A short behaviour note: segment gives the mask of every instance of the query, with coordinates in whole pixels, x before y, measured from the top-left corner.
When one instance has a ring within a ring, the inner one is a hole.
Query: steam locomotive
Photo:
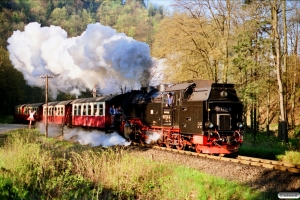
[[[195,81],[172,85],[161,85],[154,87],[146,87],[121,94],[56,102],[29,104],[16,106],[15,121],[26,121],[29,115],[29,110],[36,111],[35,117],[36,121],[41,121],[45,122],[47,117],[48,123],[63,125],[95,128],[108,131],[113,129],[129,140],[140,142],[149,142],[149,138],[156,134],[156,139],[151,141],[151,143],[169,148],[186,149],[194,150],[199,153],[214,154],[236,154],[243,141],[243,125],[242,121],[243,109],[243,105],[239,100],[233,84],[224,84],[214,83],[208,80],[195,80]],[[113,105],[117,107],[121,106],[122,112],[115,115],[114,124],[108,110]]]

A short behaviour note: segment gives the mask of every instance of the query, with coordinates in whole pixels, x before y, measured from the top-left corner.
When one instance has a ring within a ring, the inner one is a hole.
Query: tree
[[[285,112],[284,95],[284,90],[282,80],[281,56],[280,41],[280,37],[278,28],[278,14],[280,10],[281,1],[275,0],[271,0],[270,3],[272,18],[272,27],[274,42],[275,56],[274,54],[275,60],[276,72],[277,76],[278,90],[279,99],[280,111],[278,134],[280,138],[287,142],[287,124]]]
[[[153,49],[153,55],[157,56],[160,58],[166,58],[168,66],[176,66],[176,71],[185,76],[176,76],[181,79],[207,78],[219,82],[227,82],[229,78],[227,78],[232,56],[229,55],[233,52],[232,46],[235,39],[232,37],[231,28],[232,24],[236,23],[231,16],[231,12],[238,10],[238,5],[230,3],[230,1],[225,2],[220,0],[212,1],[192,1],[182,0],[180,1],[176,1],[174,7],[176,13],[162,21],[159,32],[155,38],[157,44]],[[171,40],[176,40],[176,44],[172,44]],[[175,77],[169,78],[174,80],[177,78]],[[184,80],[176,80],[180,81]]]
[[[46,17],[48,20],[51,14],[54,9],[54,7],[53,0],[49,0],[47,5],[46,12]]]
[[[0,97],[0,114],[10,114],[14,111],[14,106],[18,104],[22,101],[24,97],[24,93],[21,86],[25,85],[25,80],[24,82],[23,76],[20,72],[13,68],[9,59],[9,55],[8,53],[4,48],[0,47],[0,93],[2,97],[1,99]]]

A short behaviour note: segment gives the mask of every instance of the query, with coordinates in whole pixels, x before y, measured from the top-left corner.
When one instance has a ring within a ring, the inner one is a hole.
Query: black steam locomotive
[[[200,153],[217,154],[231,154],[237,152],[243,141],[242,120],[243,105],[238,98],[233,84],[218,84],[211,81],[203,80],[192,81],[166,87],[162,85],[156,88],[145,88],[140,91],[134,91],[125,95],[123,105],[125,118],[122,122],[120,131],[126,138],[141,141],[147,140],[150,134],[156,133],[158,140],[154,142],[169,147],[175,147],[178,149],[190,148]]]
[[[122,94],[80,99],[60,102],[49,102],[48,105],[42,103],[38,104],[31,104],[16,106],[15,119],[21,119],[26,120],[28,117],[28,110],[35,110],[35,121],[47,121],[54,124],[62,124],[73,126],[87,127],[108,130],[115,130],[128,139],[139,142],[153,143],[171,148],[184,149],[192,149],[199,153],[216,154],[231,154],[237,152],[243,141],[242,120],[243,106],[238,98],[233,84],[219,84],[206,80],[198,80],[196,81],[172,85],[160,85],[156,87],[149,87],[139,90],[135,90]],[[112,105],[116,107],[121,106],[123,111],[115,117],[113,127],[109,110]]]

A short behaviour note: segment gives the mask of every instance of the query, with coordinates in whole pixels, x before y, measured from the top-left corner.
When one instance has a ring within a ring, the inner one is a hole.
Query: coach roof
[[[48,102],[48,106],[64,105],[67,105],[71,102],[73,101],[71,100],[67,100],[69,101],[60,101],[52,102]],[[44,107],[46,105],[45,103]]]
[[[44,104],[45,103],[35,103],[31,104],[27,104],[26,107],[38,107]]]
[[[71,104],[79,103],[83,103],[98,102],[103,102],[110,101],[117,96],[119,96],[119,94],[115,94],[117,95],[111,95],[99,97],[89,98],[83,98],[77,99],[72,101]]]

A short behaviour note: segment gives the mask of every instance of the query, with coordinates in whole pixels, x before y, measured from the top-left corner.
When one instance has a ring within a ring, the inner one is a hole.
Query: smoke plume
[[[46,74],[55,75],[54,79],[49,80],[49,86],[53,97],[56,97],[58,91],[66,92],[70,92],[77,95],[87,88],[93,88],[95,84],[99,86],[102,93],[106,94],[118,92],[121,85],[126,85],[129,87],[147,85],[149,81],[151,68],[153,64],[149,47],[146,43],[136,41],[122,33],[118,33],[113,29],[107,26],[104,26],[99,23],[88,25],[86,31],[76,37],[68,38],[66,31],[57,26],[43,27],[38,23],[34,22],[27,25],[23,31],[14,31],[12,35],[8,40],[8,44],[7,48],[10,54],[10,59],[15,68],[23,73],[25,79],[29,85],[42,87],[46,83],[38,76]]]
[[[62,134],[61,126],[54,124],[49,124],[48,129],[48,136],[51,137],[57,137],[63,134],[63,136],[64,140],[69,141],[77,142],[81,144],[82,145],[99,146],[108,147],[118,145],[127,146],[131,144],[132,143],[127,141],[121,136],[115,132],[110,134],[106,134],[103,132],[95,130],[91,131],[81,130],[83,129],[77,128],[64,128]],[[45,130],[45,125],[42,123],[37,123],[37,127],[42,134]]]
[[[154,143],[157,142],[162,136],[162,132],[160,131],[152,131],[154,132],[150,131],[146,131],[147,138],[146,141],[147,144],[151,144],[153,141]]]

